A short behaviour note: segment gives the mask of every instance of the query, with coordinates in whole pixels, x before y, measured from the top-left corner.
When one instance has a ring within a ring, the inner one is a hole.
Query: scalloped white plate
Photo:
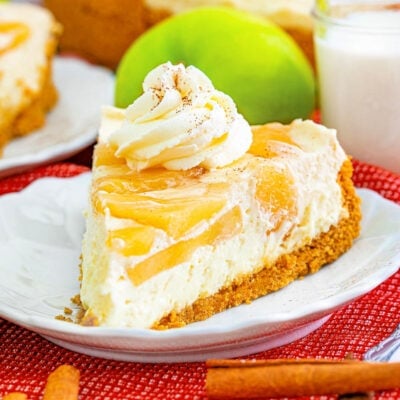
[[[99,125],[101,105],[113,104],[114,76],[112,72],[102,67],[92,65],[80,59],[69,57],[56,57],[54,61],[53,72],[54,81],[59,93],[59,100],[53,110],[47,115],[46,123],[42,128],[35,131],[26,136],[12,140],[4,149],[3,155],[0,159],[0,177],[7,176],[45,163],[59,161],[75,154],[95,142]]]
[[[400,263],[400,207],[369,190],[359,190],[363,203],[363,220],[361,236],[350,250],[338,260],[315,274],[298,281],[279,291],[259,299],[248,305],[243,305],[218,314],[205,321],[194,323],[182,328],[163,331],[154,331],[146,329],[122,329],[95,327],[84,327],[54,319],[69,303],[70,298],[79,292],[78,271],[81,238],[85,227],[82,213],[85,207],[90,176],[89,172],[72,179],[47,178],[36,181],[22,192],[0,196],[0,316],[40,334],[56,344],[75,351],[95,356],[120,360],[146,362],[172,362],[197,361],[213,358],[242,356],[282,345],[304,336],[324,323],[332,312],[371,290],[398,270]]]

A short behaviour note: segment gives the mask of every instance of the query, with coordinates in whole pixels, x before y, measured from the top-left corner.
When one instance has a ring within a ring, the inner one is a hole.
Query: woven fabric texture
[[[154,364],[130,363],[106,360],[83,355],[58,347],[36,334],[0,318],[0,396],[12,391],[20,391],[27,394],[29,400],[37,400],[41,399],[48,374],[58,366],[66,363],[74,365],[81,371],[80,399],[88,400],[173,399],[186,400],[191,399],[206,400],[205,387],[206,369],[204,363]],[[400,322],[400,270],[374,290],[333,314],[323,326],[307,336],[288,345],[253,355],[248,358],[266,359],[279,358],[303,358],[312,357],[342,359],[348,352],[352,352],[355,357],[361,359],[366,351],[391,333]],[[400,204],[400,177],[376,167],[354,160],[354,180],[357,186],[373,189],[385,197]],[[62,163],[39,168],[27,173],[0,180],[0,194],[18,191],[36,179],[49,176],[70,177],[88,170],[88,168],[72,164]],[[375,399],[400,399],[400,390],[375,393]],[[335,398],[325,396],[320,399],[328,399]]]

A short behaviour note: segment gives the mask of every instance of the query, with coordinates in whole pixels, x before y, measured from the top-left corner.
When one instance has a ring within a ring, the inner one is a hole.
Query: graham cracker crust
[[[360,201],[357,195],[351,178],[352,174],[352,167],[351,160],[346,160],[337,178],[341,186],[345,206],[348,210],[348,217],[342,218],[336,226],[332,226],[329,231],[320,235],[307,245],[300,248],[293,253],[281,256],[273,265],[267,265],[258,273],[244,276],[234,282],[231,286],[223,288],[216,294],[199,300],[179,312],[173,312],[163,318],[151,328],[158,330],[179,327],[193,322],[206,319],[219,312],[244,303],[249,303],[253,300],[282,288],[299,278],[317,272],[325,265],[334,261],[351,247],[355,238],[359,235],[361,218]]]

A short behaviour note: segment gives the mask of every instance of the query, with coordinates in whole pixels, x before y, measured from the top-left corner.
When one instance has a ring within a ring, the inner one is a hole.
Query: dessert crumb
[[[67,306],[65,306],[63,310],[63,314],[58,314],[60,315],[55,316],[55,319],[76,324],[80,324],[84,314],[84,312],[79,294],[77,294],[70,299],[71,303],[71,307]]]
[[[56,318],[54,319],[59,320],[72,323],[73,321],[71,317],[67,317],[66,315],[61,314],[54,317]]]
[[[72,315],[73,311],[72,309],[68,307],[64,307],[64,314],[68,315]]]

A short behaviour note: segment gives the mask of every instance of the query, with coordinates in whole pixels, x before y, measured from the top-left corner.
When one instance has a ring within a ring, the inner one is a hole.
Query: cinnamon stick
[[[52,372],[48,377],[44,392],[43,400],[78,400],[79,384],[80,374],[78,369],[70,365],[61,365]]]
[[[338,361],[334,360],[311,360],[268,360],[264,361],[252,360],[208,360],[207,365],[206,389],[209,399],[250,399],[266,397],[290,397],[364,392],[400,388],[400,363],[375,363],[353,360]]]
[[[27,400],[28,398],[26,394],[19,392],[12,392],[7,394],[1,399],[6,400]]]

